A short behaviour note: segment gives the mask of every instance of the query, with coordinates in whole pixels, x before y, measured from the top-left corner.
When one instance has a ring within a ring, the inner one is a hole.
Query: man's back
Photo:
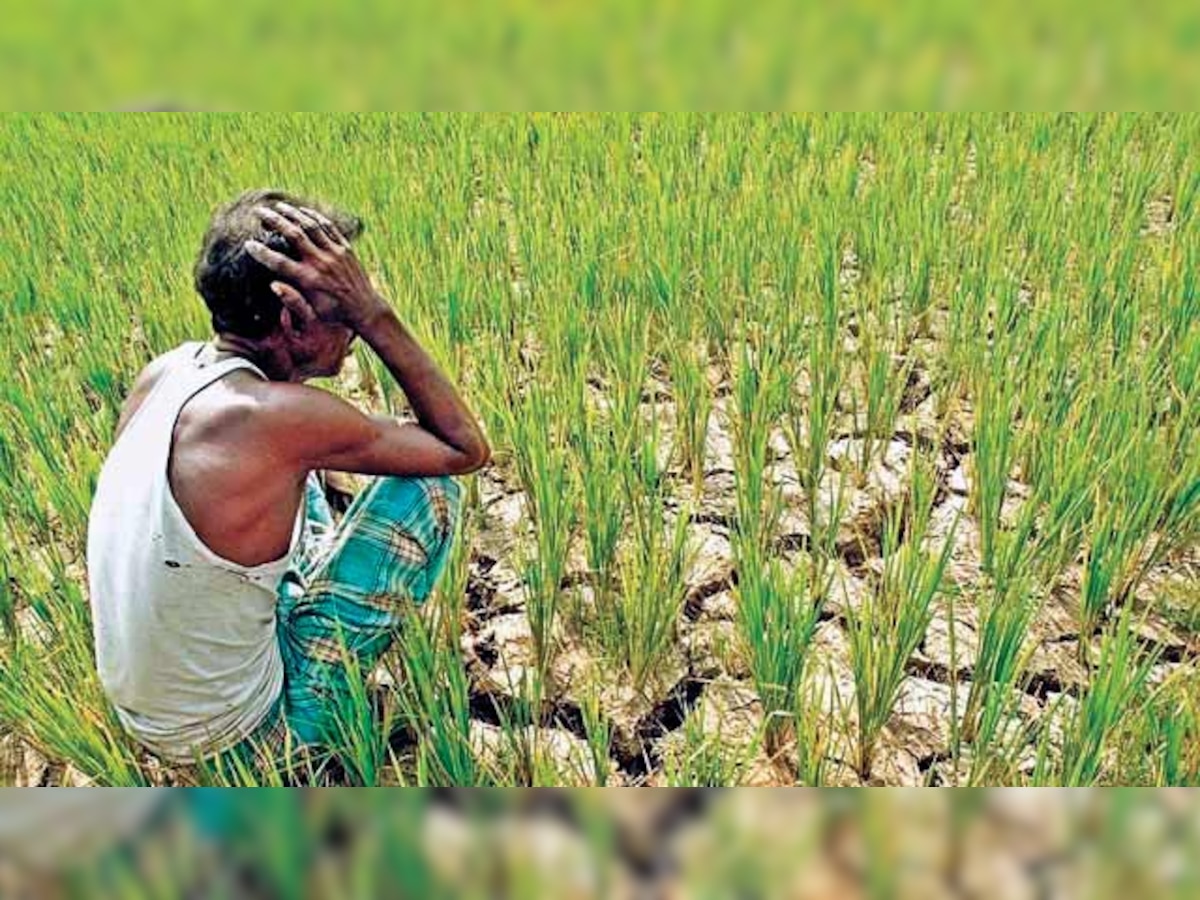
[[[324,743],[331,680],[344,685],[343,656],[333,652],[335,636],[350,633],[357,663],[367,669],[390,643],[401,616],[401,600],[427,597],[446,562],[460,493],[448,476],[475,471],[491,454],[481,429],[453,385],[373,287],[348,242],[362,227],[352,216],[292,206],[281,191],[253,190],[214,213],[194,269],[195,287],[209,308],[216,337],[209,345],[191,341],[158,358],[139,376],[121,414],[116,441],[98,478],[88,525],[88,573],[100,680],[126,728],[144,744],[171,762],[242,749],[251,734],[274,740],[281,711],[307,742]],[[336,374],[359,338],[375,353],[409,400],[418,423],[363,412],[332,393],[303,383]],[[314,473],[322,469],[380,476],[335,528]]]
[[[213,361],[199,342],[186,343],[163,358],[161,373],[125,427],[102,469],[88,523],[88,571],[101,679],[127,729],[162,756],[182,761],[245,737],[259,723],[281,691],[283,670],[275,634],[275,587],[303,537],[304,509],[296,500],[288,504],[289,478],[283,475],[274,489],[260,477],[254,493],[218,480],[222,472],[236,479],[237,454],[222,452],[206,431],[218,427],[228,443],[237,433],[237,412],[222,404],[220,378],[266,377],[253,363],[239,356]],[[244,548],[249,530],[236,528],[236,521],[274,504],[293,518],[290,541],[281,554],[250,566],[234,561],[204,542],[189,517],[206,520],[209,535],[223,526],[212,514],[229,497],[234,509],[226,539]]]

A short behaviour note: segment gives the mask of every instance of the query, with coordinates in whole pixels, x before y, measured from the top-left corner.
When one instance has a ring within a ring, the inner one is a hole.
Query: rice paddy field
[[[0,656],[0,784],[188,784],[208,777],[162,767],[123,735],[95,677],[83,555],[91,494],[131,381],[155,355],[212,332],[190,272],[211,209],[249,187],[280,186],[355,210],[368,224],[358,251],[377,286],[457,384],[493,443],[493,463],[468,477],[460,540],[434,599],[413,615],[383,667],[365,676],[340,755],[345,782],[376,785],[1184,785],[1200,783],[1200,165],[1200,116],[346,116],[338,115],[0,116]],[[372,410],[408,415],[406,398],[362,345],[336,381],[317,382]]]

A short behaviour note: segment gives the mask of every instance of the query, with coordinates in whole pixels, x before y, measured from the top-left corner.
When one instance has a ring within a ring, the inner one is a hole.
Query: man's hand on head
[[[246,251],[258,262],[284,279],[272,283],[272,288],[293,314],[301,317],[302,322],[318,318],[347,325],[359,333],[385,304],[372,287],[348,240],[326,216],[308,207],[298,208],[279,201],[274,208],[258,205],[255,210],[265,226],[285,237],[300,258],[293,259],[255,240],[245,241]]]

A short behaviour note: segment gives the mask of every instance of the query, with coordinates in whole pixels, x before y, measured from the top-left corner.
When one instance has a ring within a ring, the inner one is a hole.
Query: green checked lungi
[[[337,710],[346,708],[352,689],[347,656],[365,678],[393,641],[409,603],[421,604],[433,590],[446,564],[460,510],[461,487],[449,476],[427,477],[380,476],[358,494],[337,525],[314,472],[310,474],[306,489],[306,519],[303,542],[278,585],[277,630],[284,668],[284,690],[271,712],[253,734],[217,758],[220,764],[235,758],[244,766],[264,763],[264,754],[281,754],[287,746],[309,749],[337,744]]]

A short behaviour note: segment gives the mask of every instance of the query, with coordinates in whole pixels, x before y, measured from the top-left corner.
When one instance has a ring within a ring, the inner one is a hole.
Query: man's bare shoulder
[[[331,404],[346,404],[344,400],[327,390],[303,383],[265,380],[252,375],[248,372],[235,373],[227,382],[232,392],[253,404],[258,411],[273,417],[284,417],[313,415],[329,408]]]
[[[214,409],[221,408],[225,421],[237,420],[251,424],[262,437],[276,437],[283,442],[297,445],[309,442],[315,437],[314,432],[327,432],[331,428],[345,427],[348,420],[356,423],[363,415],[355,406],[330,391],[304,383],[262,380],[248,372],[238,372],[226,379],[221,391],[210,396]]]
[[[239,435],[239,440],[250,440],[281,465],[307,469],[324,467],[315,463],[328,453],[365,443],[375,436],[377,425],[356,406],[328,390],[298,382],[265,381],[245,372],[228,384],[222,394],[211,397],[215,414],[209,425],[216,430]]]

